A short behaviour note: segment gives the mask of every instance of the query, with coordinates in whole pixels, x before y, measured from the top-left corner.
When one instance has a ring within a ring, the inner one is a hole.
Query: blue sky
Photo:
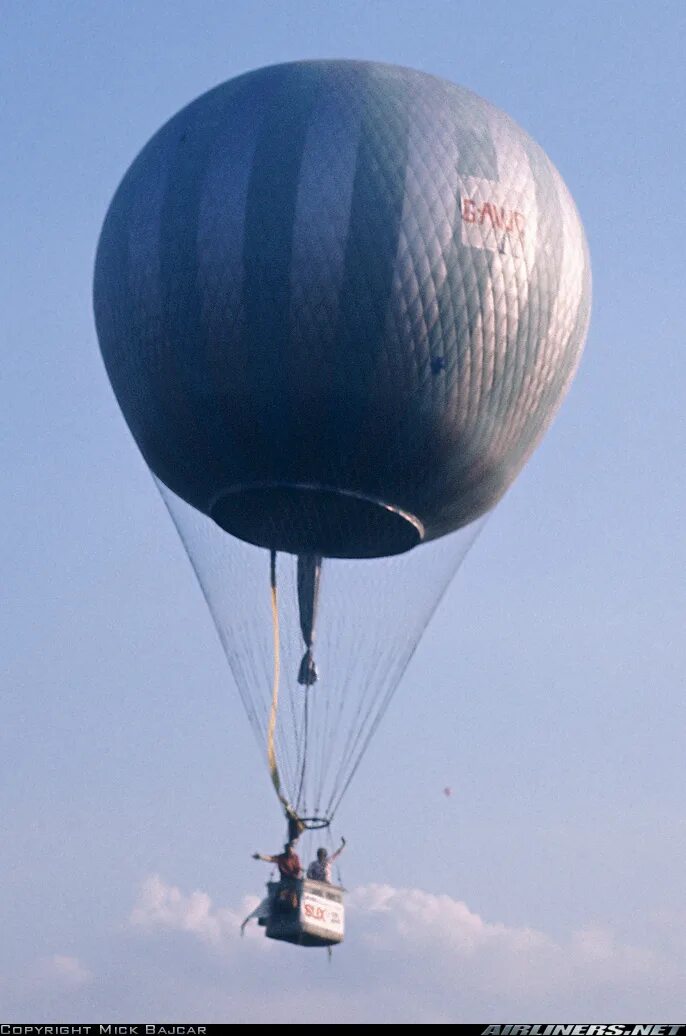
[[[24,4],[5,0],[0,48],[3,223],[0,292],[4,330],[0,423],[3,481],[0,743],[0,1015],[18,1021],[110,1019],[312,1021],[538,1020],[541,1014],[675,1016],[683,1009],[686,942],[684,746],[686,435],[684,412],[683,194],[686,8],[679,2],[464,3],[459,0],[331,0]],[[164,120],[202,91],[245,70],[277,61],[333,55],[407,64],[463,84],[509,112],[546,150],[569,184],[587,230],[594,272],[594,307],[587,349],[573,388],[546,440],[487,524],[430,626],[338,820],[348,842],[342,874],[351,894],[348,937],[329,967],[324,956],[270,945],[256,932],[240,943],[236,926],[268,872],[249,855],[276,849],[283,834],[269,784],[200,592],[168,516],[116,406],[98,353],[90,302],[94,247],[110,196],[134,155]]]

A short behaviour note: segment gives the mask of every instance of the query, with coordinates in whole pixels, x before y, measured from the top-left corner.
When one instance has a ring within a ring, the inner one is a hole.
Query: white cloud
[[[571,1015],[667,1014],[679,1011],[685,954],[676,959],[665,951],[623,941],[607,927],[591,924],[559,940],[540,930],[485,920],[460,900],[417,889],[398,889],[381,884],[358,888],[347,896],[347,941],[335,954],[333,971],[322,971],[322,954],[269,943],[254,926],[248,954],[234,952],[240,944],[239,924],[258,900],[246,898],[239,911],[216,907],[205,892],[185,893],[156,876],[145,881],[129,921],[134,930],[160,933],[173,940],[175,932],[188,933],[221,961],[230,953],[232,971],[216,982],[217,1003],[228,1004],[233,1020],[324,1022],[333,1020],[353,1022],[482,1020],[507,1015],[521,1019]],[[213,967],[204,957],[205,974]],[[264,958],[257,950],[273,951]]]
[[[94,977],[91,971],[75,956],[63,954],[54,954],[24,962],[16,961],[14,966],[4,975],[0,975],[0,1014],[11,1015],[18,1021],[24,1016],[33,1021],[50,1016],[57,1017],[70,1011],[70,1005],[76,1000],[87,999]]]
[[[354,891],[349,898],[350,925],[360,924],[362,938],[379,950],[392,948],[409,973],[414,965],[425,968],[427,984],[441,988],[458,969],[463,979],[468,979],[471,988],[487,995],[496,989],[523,1004],[543,1001],[551,1005],[573,997],[591,996],[612,990],[668,990],[671,982],[676,993],[682,970],[671,956],[649,948],[623,943],[606,927],[591,924],[560,941],[534,928],[508,926],[484,920],[461,901],[415,889],[396,889],[385,886],[368,886]]]
[[[44,974],[48,980],[54,980],[58,983],[71,987],[78,987],[90,981],[92,977],[91,973],[82,965],[77,957],[56,954],[44,961],[42,969]]]
[[[483,918],[461,900],[419,889],[374,885],[359,887],[347,895],[347,936],[329,964],[325,954],[271,942],[253,921],[241,940],[240,923],[257,903],[257,897],[247,897],[236,907],[218,906],[204,890],[184,891],[155,874],[142,883],[125,927],[105,942],[91,943],[88,968],[78,956],[60,953],[34,961],[0,983],[0,1002],[16,1017],[104,1017],[124,1021],[136,1016],[256,1023],[442,1023],[473,1021],[599,1018],[676,1016],[682,1008],[686,949],[679,925],[644,923],[640,938],[625,940],[606,925],[589,924],[560,938],[533,927],[508,925]]]
[[[245,897],[239,911],[214,907],[208,894],[201,891],[195,891],[186,895],[177,887],[166,884],[158,875],[152,875],[143,883],[136,903],[128,920],[131,926],[149,930],[164,929],[191,933],[204,942],[218,948],[226,948],[240,936],[240,923],[259,903],[258,897]]]

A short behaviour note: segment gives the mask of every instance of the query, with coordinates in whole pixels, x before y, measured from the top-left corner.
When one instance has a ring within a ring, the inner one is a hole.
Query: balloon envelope
[[[395,554],[461,527],[486,512],[503,495],[550,422],[577,365],[589,319],[590,272],[583,230],[569,193],[546,155],[510,118],[467,90],[413,70],[365,62],[313,61],[263,68],[216,87],[180,112],[156,134],[129,169],[110,207],[98,247],[94,291],[96,320],[104,361],[124,415],[150,468],[169,489],[234,535],[253,544],[294,553],[357,558]]]

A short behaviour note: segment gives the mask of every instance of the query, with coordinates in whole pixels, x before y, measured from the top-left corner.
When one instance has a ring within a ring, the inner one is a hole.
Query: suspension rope
[[[272,782],[278,797],[282,800],[281,785],[275,750],[274,737],[278,704],[280,677],[280,644],[279,621],[276,575],[276,551],[270,551],[270,589],[273,632],[273,676],[272,697],[267,734],[267,752],[269,769]]]
[[[273,654],[274,660],[272,697],[267,734],[267,756],[271,779],[276,793],[288,816],[294,815],[295,812],[282,792],[280,775],[277,762],[275,746],[275,733],[279,696],[280,674],[280,642],[279,619],[276,573],[276,551],[271,550],[270,555],[270,585],[273,632]]]
[[[308,745],[309,717],[309,685],[304,688],[305,699],[304,702],[304,714],[303,725],[304,729],[302,759],[302,766],[300,774],[299,785],[296,800],[296,807],[299,809],[304,806],[303,793],[306,774]]]
[[[273,655],[271,659],[270,615],[264,586],[256,571],[266,575],[265,552],[234,540],[155,480],[184,543],[235,677],[236,686],[281,807],[295,824],[298,816],[307,829],[323,828],[338,814],[343,797],[359,770],[372,738],[392,699],[397,681],[411,654],[413,642],[436,605],[428,589],[433,585],[441,598],[467,542],[464,537],[445,556],[428,545],[422,564],[409,561],[324,560],[330,574],[316,602],[315,568],[299,563],[296,556],[271,557],[271,596]],[[318,610],[317,651],[322,667],[321,681],[314,685],[297,683],[303,648],[314,638],[314,613]],[[246,585],[255,583],[258,592],[242,596]],[[400,620],[406,611],[413,617],[405,629]],[[312,527],[312,543],[320,530]],[[482,522],[468,537],[472,541]]]

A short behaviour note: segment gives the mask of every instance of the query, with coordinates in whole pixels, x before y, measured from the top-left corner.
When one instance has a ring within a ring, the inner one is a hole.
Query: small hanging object
[[[313,654],[313,647],[315,636],[315,625],[319,594],[322,558],[316,555],[304,554],[298,556],[297,567],[297,580],[300,626],[306,650],[301,662],[298,675],[298,683],[308,688],[318,681],[318,673]]]
[[[311,648],[308,648],[301,661],[298,676],[298,683],[305,686],[310,686],[317,682],[318,678],[318,671],[313,657]]]

